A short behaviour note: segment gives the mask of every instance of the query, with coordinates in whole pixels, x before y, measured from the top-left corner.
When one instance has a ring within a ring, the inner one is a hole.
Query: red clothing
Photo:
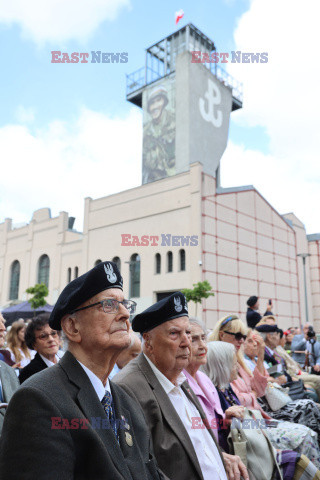
[[[253,372],[253,376],[251,376],[244,370],[245,369],[238,364],[238,370],[239,376],[236,380],[231,383],[233,389],[240,401],[242,405],[253,409],[260,410],[264,418],[271,418],[262,409],[257,401],[257,397],[260,397],[264,395],[267,384],[267,378],[259,372],[258,368],[256,367]],[[256,392],[257,396],[253,393],[253,389]]]

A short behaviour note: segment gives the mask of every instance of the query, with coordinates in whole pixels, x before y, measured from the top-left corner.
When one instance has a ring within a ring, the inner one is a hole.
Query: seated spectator
[[[247,301],[248,308],[246,314],[247,324],[249,328],[255,328],[256,324],[262,319],[262,315],[258,312],[259,308],[259,298],[256,296],[251,296]],[[272,302],[268,303],[266,311],[264,315],[272,315]]]
[[[20,318],[20,320],[13,322],[9,332],[7,334],[7,349],[10,353],[11,360],[15,363],[20,363],[21,368],[23,368],[30,363],[34,356],[36,352],[28,348],[25,341],[25,336],[26,326],[24,320]]]
[[[282,345],[285,350],[289,353],[291,353],[291,346],[292,340],[294,336],[294,334],[289,328],[288,330],[284,332],[284,339],[285,337],[284,345]]]
[[[303,368],[306,363],[306,353],[307,351],[309,367],[312,367],[311,373],[320,375],[320,343],[316,339],[315,333],[311,324],[306,323],[303,328],[303,334],[301,335],[296,334],[293,338],[291,346],[292,354],[292,358]]]
[[[308,426],[318,434],[320,440],[320,411],[316,404],[310,399],[300,399],[289,402],[280,409],[276,411],[272,410],[266,400],[262,402],[263,408],[260,405],[260,397],[264,397],[265,391],[268,381],[268,377],[265,372],[263,363],[261,367],[261,359],[252,373],[244,361],[242,350],[242,346],[246,337],[247,329],[242,321],[234,315],[222,318],[216,325],[215,328],[209,337],[209,341],[220,340],[234,345],[237,351],[238,369],[238,379],[232,382],[232,386],[242,405],[252,408],[260,410],[264,418],[268,418],[272,417],[280,420],[284,420],[302,424]],[[262,349],[262,345],[258,348]],[[260,350],[261,358],[262,354]]]
[[[278,344],[275,350],[276,354],[284,361],[285,368],[289,375],[295,380],[301,379],[303,382],[311,398],[318,402],[320,398],[320,376],[314,374],[310,374],[301,370],[301,366],[284,350],[283,345]],[[269,316],[265,318],[264,322],[273,325],[277,322],[273,316]],[[281,341],[281,329],[280,332],[280,343]],[[259,322],[262,323],[263,319]]]
[[[121,352],[117,359],[113,369],[109,375],[109,379],[111,379],[123,368],[132,360],[136,358],[141,352],[141,342],[137,334],[135,333],[131,329],[129,333],[131,338],[131,342],[128,348]]]
[[[195,429],[192,425],[192,417],[204,419],[205,415],[197,398],[190,387],[181,371],[188,366],[190,351],[190,327],[186,300],[182,292],[176,292],[153,305],[133,318],[132,329],[143,334],[143,352],[134,360],[129,363],[112,379],[141,405],[151,432],[155,456],[160,468],[170,479],[181,480],[191,479],[196,480],[227,479],[226,469],[230,478],[240,478],[240,474],[246,479],[248,478],[245,466],[239,461],[239,457],[223,454],[217,444],[215,436],[210,429]],[[224,466],[222,458],[226,461]]]
[[[25,339],[28,348],[36,351],[35,356],[27,366],[22,369],[19,375],[19,380],[21,384],[34,374],[54,365],[59,361],[59,357],[57,355],[59,348],[59,341],[58,332],[49,326],[49,314],[40,314],[29,323],[26,330]]]
[[[19,382],[16,374],[14,370],[1,360],[0,361],[0,403],[8,404],[12,397],[14,393],[19,387]],[[0,312],[0,348],[4,347],[6,330],[3,317]],[[0,436],[1,434],[6,409],[5,404],[0,410]]]
[[[228,409],[232,417],[232,409],[235,409],[235,416],[240,419],[243,415],[243,410],[238,410],[241,403],[241,399],[237,394],[235,389],[230,385],[230,381],[234,384],[237,380],[237,357],[233,345],[223,342],[208,342],[207,364],[201,367],[202,371],[207,374],[217,389],[222,409],[226,412]],[[272,427],[268,425],[268,420],[266,420],[266,430],[271,442],[277,450],[281,449],[285,450],[289,449],[293,449],[300,454],[302,453],[308,457],[318,468],[319,464],[319,449],[317,445],[317,436],[313,431],[302,425],[298,425],[287,422],[274,422]],[[278,458],[282,467],[282,471],[285,480],[293,478],[282,462],[284,459],[281,454]],[[219,433],[219,439],[220,434],[226,438],[230,430],[223,428]],[[293,468],[297,457],[293,454],[292,461]],[[227,449],[228,447],[226,440],[224,444]],[[314,468],[313,473],[316,473]]]

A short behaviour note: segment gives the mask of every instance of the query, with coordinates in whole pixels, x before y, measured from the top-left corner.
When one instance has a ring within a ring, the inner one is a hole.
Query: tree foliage
[[[212,291],[212,287],[209,282],[207,280],[193,284],[194,288],[192,289],[185,289],[181,290],[182,292],[185,296],[187,300],[187,302],[192,301],[196,304],[196,312],[197,310],[197,304],[202,302],[202,299],[207,298],[210,296],[214,296],[215,295]]]
[[[33,298],[32,296],[28,301],[31,305],[31,307],[35,310],[41,307],[46,305],[46,302],[45,297],[48,296],[49,292],[47,286],[43,283],[39,284],[37,284],[33,287],[29,287],[26,291],[26,293],[31,294],[33,294]]]

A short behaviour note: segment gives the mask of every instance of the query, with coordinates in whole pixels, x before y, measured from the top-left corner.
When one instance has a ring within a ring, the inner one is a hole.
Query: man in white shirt
[[[68,349],[60,361],[53,366],[45,369],[25,381],[12,398],[6,413],[0,444],[0,478],[11,480],[39,479],[80,480],[106,479],[119,480],[160,480],[164,478],[153,457],[150,436],[141,408],[120,387],[109,382],[108,377],[120,352],[129,346],[129,315],[135,311],[135,302],[124,299],[122,277],[114,262],[102,262],[88,272],[69,283],[61,293],[50,317],[49,325],[53,332],[62,328],[68,340]]]
[[[152,436],[155,455],[160,468],[168,477],[177,480],[226,480],[227,476],[232,479],[249,478],[245,467],[238,457],[221,453],[212,430],[192,428],[192,417],[206,417],[195,395],[181,372],[188,364],[190,353],[190,329],[186,299],[181,292],[177,292],[151,306],[133,319],[132,328],[143,335],[143,351],[137,359],[132,361],[117,374],[113,380],[125,389],[134,399],[138,400],[144,411]]]

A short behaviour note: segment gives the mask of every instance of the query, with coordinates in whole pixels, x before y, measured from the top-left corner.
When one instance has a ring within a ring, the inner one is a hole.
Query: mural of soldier
[[[175,113],[172,108],[170,110],[168,90],[163,86],[157,86],[151,92],[147,101],[147,110],[150,120],[144,124],[143,139],[143,174],[142,183],[148,183],[175,174]]]

